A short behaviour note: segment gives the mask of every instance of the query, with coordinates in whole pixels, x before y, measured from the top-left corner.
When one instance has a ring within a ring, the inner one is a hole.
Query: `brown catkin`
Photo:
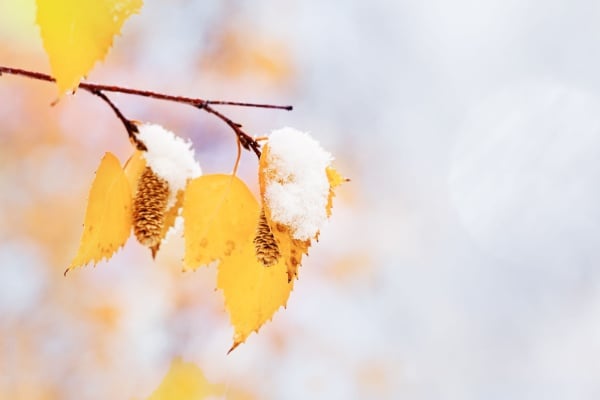
[[[266,217],[264,207],[261,211],[255,237],[253,241],[255,247],[257,259],[266,267],[269,267],[275,265],[281,256],[277,242],[270,228]]]
[[[138,241],[145,246],[151,247],[159,245],[162,238],[162,232],[165,219],[166,208],[169,196],[169,187],[167,181],[157,176],[150,167],[147,166],[139,179],[133,206],[133,223],[134,233]]]

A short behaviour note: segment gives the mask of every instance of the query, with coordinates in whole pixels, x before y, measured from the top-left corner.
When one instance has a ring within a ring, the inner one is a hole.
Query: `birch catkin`
[[[143,172],[138,182],[137,192],[134,199],[133,210],[133,225],[134,233],[138,241],[142,244],[149,247],[155,246],[159,244],[162,238],[162,231],[165,219],[166,208],[169,197],[169,186],[166,180],[162,179],[156,175],[150,167],[146,167]]]

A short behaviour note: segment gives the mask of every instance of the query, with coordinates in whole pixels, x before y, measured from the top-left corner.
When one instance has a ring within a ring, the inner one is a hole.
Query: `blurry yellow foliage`
[[[277,85],[285,84],[293,75],[293,63],[290,56],[287,44],[282,40],[268,36],[259,34],[260,30],[246,29],[235,27],[226,27],[215,33],[215,44],[212,50],[203,55],[200,68],[204,71],[208,71],[229,78],[238,78],[251,75],[254,79],[261,77],[267,82]]]
[[[34,23],[35,9],[35,4],[33,1],[13,0],[4,0],[0,2],[0,36],[7,33],[11,38],[12,44],[15,45],[21,44],[27,46],[35,47],[39,41],[39,36],[35,29],[31,29]],[[13,41],[22,42],[17,44]]]
[[[224,394],[225,390],[225,385],[221,384],[210,384],[207,380],[199,367],[192,363],[186,363],[179,359],[175,359],[172,363],[171,368],[159,386],[147,400],[201,400],[211,396],[220,396]]]
[[[223,174],[214,174],[201,176],[189,182],[187,186],[183,206],[185,249],[184,263],[186,268],[196,269],[198,267],[223,258],[242,248],[245,243],[251,241],[254,233],[259,216],[255,198],[244,182],[235,176]]]
[[[119,33],[124,22],[130,15],[139,11],[142,5],[142,0],[37,0],[37,22],[40,27],[44,47],[49,58],[53,74],[57,81],[58,88],[61,95],[67,91],[76,89],[81,78],[88,73],[96,62],[103,59],[112,45],[114,36]]]
[[[91,262],[95,264],[104,258],[109,259],[118,249],[124,245],[130,234],[132,224],[131,220],[132,200],[130,186],[118,159],[108,151],[103,158],[97,172],[90,191],[84,223],[84,230],[78,252],[67,271],[87,264]]]

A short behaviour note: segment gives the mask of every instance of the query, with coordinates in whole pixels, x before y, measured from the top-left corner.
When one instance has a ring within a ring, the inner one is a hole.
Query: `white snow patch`
[[[155,174],[168,182],[170,189],[170,196],[167,207],[171,207],[175,201],[177,192],[184,189],[188,180],[200,176],[202,172],[200,167],[194,157],[194,151],[192,147],[192,143],[181,138],[159,125],[153,124],[142,124],[138,126],[138,139],[146,145],[147,150],[144,154],[144,158]]]
[[[289,226],[295,239],[306,240],[313,238],[318,232],[327,218],[326,209],[329,190],[329,183],[325,169],[331,164],[332,156],[321,147],[319,143],[308,134],[289,127],[286,127],[272,132],[268,140],[269,149],[265,172],[274,177],[272,181],[268,182],[265,191],[265,200],[271,212],[271,217],[273,221]]]

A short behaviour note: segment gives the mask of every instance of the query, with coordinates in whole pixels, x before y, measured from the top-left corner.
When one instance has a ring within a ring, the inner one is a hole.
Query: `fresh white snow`
[[[329,190],[329,184],[326,173],[326,169],[334,158],[327,152],[308,134],[289,127],[286,127],[272,132],[268,140],[267,169],[266,173],[274,178],[267,182],[265,190],[265,200],[271,212],[271,217],[273,221],[289,226],[295,239],[306,240],[313,238],[317,233],[327,218],[326,209]]]
[[[147,163],[157,175],[168,182],[170,189],[170,197],[167,207],[171,207],[174,203],[178,191],[184,189],[188,179],[194,178],[201,175],[201,169],[194,157],[194,151],[192,147],[192,143],[181,138],[159,125],[153,124],[140,124],[138,127],[138,137],[146,146],[148,151],[144,152],[144,157]]]

